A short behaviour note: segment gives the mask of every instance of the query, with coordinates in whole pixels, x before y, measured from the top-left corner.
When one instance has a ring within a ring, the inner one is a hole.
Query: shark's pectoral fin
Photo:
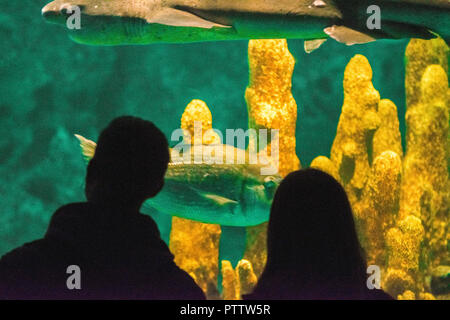
[[[339,25],[334,25],[324,29],[324,32],[332,38],[339,42],[349,45],[359,44],[371,42],[376,40],[376,39],[366,34],[348,27]]]
[[[306,53],[310,53],[319,48],[327,39],[319,39],[315,40],[305,40],[304,43],[304,49]]]
[[[223,25],[203,18],[190,12],[178,9],[172,8],[163,8],[146,20],[150,23],[154,23],[171,26],[188,27],[193,27],[204,28],[209,29],[215,27],[229,28],[232,26]]]

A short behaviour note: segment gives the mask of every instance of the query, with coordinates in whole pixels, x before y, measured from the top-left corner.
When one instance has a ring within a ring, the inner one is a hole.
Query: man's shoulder
[[[52,241],[46,237],[29,242],[28,242],[4,254],[0,259],[0,268],[5,267],[10,265],[15,266],[22,265],[29,266],[34,262],[43,262],[43,256],[52,256],[55,251],[59,248],[59,244],[55,241]],[[56,210],[52,216],[51,220],[57,219],[61,215],[68,212],[76,210],[86,205],[80,201],[79,203],[72,203],[62,206]]]
[[[0,260],[0,299],[11,299],[23,297],[28,297],[27,291],[31,292],[30,288],[35,281],[40,278],[41,274],[47,269],[44,265],[46,259],[42,259],[43,248],[46,246],[44,241],[41,239],[27,243],[3,255]]]
[[[10,251],[2,256],[0,259],[0,269],[6,267],[16,267],[22,265],[30,265],[31,262],[38,261],[40,260],[40,253],[46,246],[46,241],[43,239],[39,239],[34,241],[26,243],[23,245]]]

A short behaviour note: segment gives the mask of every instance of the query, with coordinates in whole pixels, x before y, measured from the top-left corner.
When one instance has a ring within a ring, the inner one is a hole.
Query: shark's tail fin
[[[416,38],[422,38],[426,39],[426,33],[422,35],[420,30],[428,30],[431,34],[436,35],[436,34],[445,39],[450,38],[450,2],[444,0],[431,2],[423,1],[410,1],[410,3],[391,1],[376,1],[380,3],[382,20],[390,21],[394,21],[397,23],[411,26],[412,31],[418,30],[419,31]]]
[[[76,134],[75,133],[75,137],[80,141],[80,145],[82,153],[86,161],[88,161],[94,156],[96,147],[97,145],[94,141],[87,139],[80,135]]]
[[[450,37],[450,2],[443,0],[438,0],[431,2],[424,0],[336,0],[339,8],[344,14],[343,20],[346,26],[367,34],[375,38],[385,38],[389,39],[408,38],[413,38],[430,39],[438,35],[447,41]],[[367,23],[369,18],[373,21],[380,20],[379,29],[368,29]]]

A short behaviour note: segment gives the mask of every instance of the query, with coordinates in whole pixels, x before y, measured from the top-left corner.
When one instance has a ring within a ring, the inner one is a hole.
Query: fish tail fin
[[[82,153],[86,161],[89,161],[94,156],[96,147],[97,145],[94,141],[87,139],[80,135],[76,134],[74,134],[76,138],[80,141],[80,145]]]

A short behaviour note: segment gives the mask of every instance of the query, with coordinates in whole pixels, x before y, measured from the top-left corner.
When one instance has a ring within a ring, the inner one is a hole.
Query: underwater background
[[[220,130],[248,127],[248,113],[244,95],[249,82],[248,41],[214,42],[190,44],[157,44],[148,46],[96,47],[75,44],[58,25],[46,24],[40,15],[40,9],[49,1],[43,0],[26,3],[15,1],[3,2],[0,14],[1,51],[0,60],[0,233],[0,255],[26,242],[42,237],[53,212],[63,204],[84,200],[85,163],[80,153],[79,142],[74,136],[76,132],[95,141],[100,131],[114,118],[120,115],[135,115],[154,122],[170,138],[172,131],[180,127],[180,119],[188,103],[195,99],[203,100],[212,112],[213,127]],[[292,79],[292,93],[298,106],[296,137],[296,153],[303,167],[308,166],[314,158],[321,155],[329,157],[342,108],[344,71],[351,58],[357,54],[365,55],[373,70],[373,84],[381,97],[390,99],[397,107],[402,143],[405,150],[405,50],[409,40],[385,40],[351,47],[328,40],[322,47],[310,54],[304,52],[302,40],[288,40],[288,47],[296,61]],[[169,241],[172,218],[152,210],[145,210],[156,219],[164,241]],[[243,247],[232,252],[239,243],[228,236],[229,259],[234,266],[242,255]]]

